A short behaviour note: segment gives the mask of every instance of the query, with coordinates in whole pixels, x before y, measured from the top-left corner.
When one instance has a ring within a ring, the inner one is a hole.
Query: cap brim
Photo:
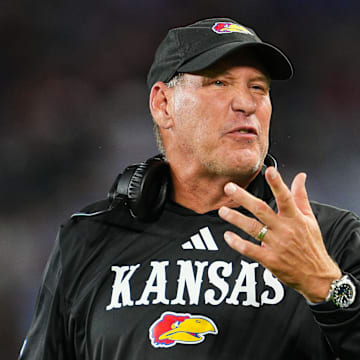
[[[178,72],[194,72],[202,70],[212,65],[222,58],[229,55],[237,50],[247,48],[252,50],[259,61],[268,73],[271,79],[276,80],[285,80],[290,79],[293,75],[293,68],[289,60],[284,53],[271,44],[259,42],[250,42],[246,43],[242,42],[231,42],[209,50],[191,59],[178,68]]]

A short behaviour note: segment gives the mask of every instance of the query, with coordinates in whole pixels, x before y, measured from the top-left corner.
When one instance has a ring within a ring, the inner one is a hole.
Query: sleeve
[[[360,359],[360,223],[359,218],[349,212],[348,215],[343,217],[337,223],[332,232],[330,242],[331,244],[329,250],[330,254],[338,264],[344,274],[348,274],[351,278],[356,288],[356,298],[353,304],[349,307],[344,309],[340,309],[330,302],[310,305],[314,317],[318,324],[321,328],[334,352],[341,360]]]
[[[62,272],[60,242],[60,236],[58,236],[55,244],[45,269],[41,286],[38,295],[32,322],[20,354],[19,360],[46,360],[44,359],[70,360],[75,359],[72,355],[66,341],[66,330],[65,303],[61,296],[61,282]]]

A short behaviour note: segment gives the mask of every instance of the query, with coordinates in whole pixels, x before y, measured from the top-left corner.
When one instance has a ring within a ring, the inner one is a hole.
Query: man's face
[[[268,142],[269,128],[272,109],[269,91],[269,79],[254,60],[248,57],[242,57],[242,61],[223,61],[206,70],[196,74],[185,74],[180,84],[173,88],[173,93],[171,105],[174,122],[172,141],[176,142],[175,146],[180,156],[187,158],[192,164],[197,163],[201,172],[210,175],[221,175],[235,178],[252,176],[260,169],[268,149]]]

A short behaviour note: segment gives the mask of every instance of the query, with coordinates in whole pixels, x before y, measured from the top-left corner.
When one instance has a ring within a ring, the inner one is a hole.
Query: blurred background
[[[30,322],[42,272],[60,224],[84,205],[105,197],[116,175],[128,164],[141,161],[157,153],[152,133],[152,123],[147,104],[148,91],[145,80],[155,49],[169,28],[188,24],[203,18],[221,16],[231,17],[255,29],[264,40],[277,45],[292,59],[296,74],[292,81],[272,84],[273,113],[271,152],[277,157],[281,171],[288,183],[298,171],[308,172],[308,188],[312,199],[333,204],[360,213],[360,193],[357,186],[360,179],[359,154],[360,70],[359,19],[360,1],[257,0],[197,1],[140,0],[136,1],[114,0],[47,1],[43,0],[2,0],[0,4],[0,41],[2,50],[0,60],[0,200],[0,355],[3,360],[16,359]]]

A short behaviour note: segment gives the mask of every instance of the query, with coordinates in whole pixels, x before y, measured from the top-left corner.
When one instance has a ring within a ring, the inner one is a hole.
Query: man
[[[292,76],[291,64],[280,50],[261,41],[253,31],[230,19],[204,19],[188,26],[171,30],[160,45],[149,73],[150,105],[158,140],[167,160],[153,159],[124,173],[112,191],[109,200],[91,206],[73,217],[61,230],[46,270],[31,328],[22,350],[21,359],[181,359],[185,357],[199,359],[355,359],[360,357],[360,221],[350,212],[308,201],[303,172],[295,176],[290,191],[283,182],[272,157],[267,154],[271,112],[270,81],[288,79]],[[169,181],[165,169],[171,171]]]

